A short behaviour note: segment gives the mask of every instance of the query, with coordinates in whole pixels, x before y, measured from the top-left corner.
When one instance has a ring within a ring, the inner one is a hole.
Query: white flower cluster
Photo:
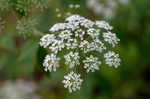
[[[120,3],[122,5],[127,5],[128,4],[130,0],[87,0],[87,7],[93,11],[96,15],[100,15],[106,18],[110,18],[114,17],[116,12],[117,8],[119,8]]]
[[[104,54],[105,62],[107,64],[110,66],[115,66],[116,68],[120,65],[121,59],[119,58],[119,54],[115,54],[115,52],[109,51],[109,52]]]
[[[98,59],[98,58],[91,55],[90,57],[86,57],[86,60],[83,60],[84,65],[85,63],[84,68],[88,71],[86,72],[91,72],[89,71],[94,72],[95,70],[99,70],[99,67],[101,63]]]
[[[96,25],[100,28],[103,28],[107,30],[112,30],[113,28],[113,27],[109,25],[106,21],[96,21]]]
[[[66,79],[61,82],[64,83],[64,87],[69,89],[69,92],[72,92],[80,89],[80,87],[83,81],[80,77],[80,74],[74,73],[73,71],[71,72],[67,75],[63,77]]]
[[[65,60],[65,64],[68,65],[69,65],[70,68],[74,68],[73,67],[80,64],[79,61],[79,57],[80,59],[79,54],[80,53],[75,52],[77,53],[70,52],[70,53],[64,56]]]
[[[52,71],[56,71],[56,68],[60,67],[59,66],[59,62],[60,58],[57,58],[55,54],[50,54],[52,55],[47,55],[45,58],[43,65],[45,67],[45,71],[49,70],[51,72]]]
[[[104,40],[110,44],[112,44],[112,45],[114,48],[116,44],[119,44],[117,43],[121,40],[117,38],[116,35],[116,34],[110,32],[106,32],[102,34],[104,35],[103,36]]]
[[[45,67],[45,70],[54,71],[59,67],[60,63],[59,61],[63,60],[64,61],[64,65],[72,71],[72,72],[65,76],[65,80],[62,82],[65,84],[65,88],[68,88],[70,92],[74,91],[77,89],[79,89],[82,81],[80,78],[80,74],[77,74],[73,72],[76,69],[80,67],[81,68],[85,69],[87,73],[90,72],[94,72],[95,70],[99,70],[101,63],[102,65],[102,61],[101,57],[105,58],[105,64],[109,64],[107,65],[112,66],[118,67],[120,65],[120,61],[121,61],[118,54],[116,54],[112,51],[111,47],[113,48],[117,45],[120,40],[117,38],[116,34],[115,34],[110,31],[114,28],[105,21],[95,21],[95,22],[85,18],[79,15],[73,15],[68,17],[67,17],[64,23],[58,23],[54,25],[49,29],[50,33],[43,36],[40,40],[40,46],[41,46],[50,50],[51,54],[46,56],[44,60],[43,66]],[[108,48],[107,45],[111,45]]]

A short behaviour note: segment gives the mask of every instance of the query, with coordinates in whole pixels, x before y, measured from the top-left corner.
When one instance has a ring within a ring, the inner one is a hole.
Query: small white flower
[[[85,31],[81,29],[77,29],[75,32],[75,37],[77,37],[81,40],[83,40],[84,39]]]
[[[116,34],[109,32],[104,32],[103,35],[104,40],[110,44],[112,44],[113,47],[115,47],[116,43],[117,45],[120,40],[121,39],[117,38]]]
[[[87,34],[91,36],[93,40],[98,39],[100,34],[100,30],[98,29],[90,28],[87,30]]]
[[[54,25],[48,30],[51,32],[55,32],[66,29],[66,25],[67,27],[66,23],[58,23]]]
[[[69,65],[70,68],[74,68],[73,67],[80,64],[79,62],[80,56],[79,58],[79,53],[75,52],[76,53],[71,52],[70,53],[64,56],[65,60],[65,64],[68,65]]]
[[[70,23],[79,22],[83,20],[85,20],[85,18],[79,15],[73,15],[68,17],[67,16],[66,21]]]
[[[73,15],[71,16],[67,18],[66,17],[66,21],[70,23],[79,25],[80,23],[80,25],[85,27],[88,28],[92,27],[94,24],[94,22],[83,17],[79,15]]]
[[[56,70],[59,66],[59,61],[60,59],[55,56],[57,55],[53,54],[49,54],[51,55],[47,55],[45,58],[43,65],[45,67],[45,71],[48,71],[49,69],[50,72],[55,71],[56,71]]]
[[[91,43],[91,48],[92,48],[96,51],[102,53],[104,49],[105,50],[106,50],[106,46],[105,48],[104,43],[100,42],[102,41],[97,40]]]
[[[99,67],[101,63],[98,59],[98,58],[91,55],[89,56],[91,57],[86,57],[86,59],[84,61],[83,59],[84,67],[88,73],[89,72],[91,72],[89,71],[94,72],[95,70],[99,70]]]
[[[78,47],[78,44],[77,39],[68,39],[66,43],[65,44],[67,49],[74,49]]]
[[[70,30],[63,30],[65,31],[61,31],[61,32],[58,36],[60,39],[61,37],[61,40],[64,40],[62,41],[67,40],[71,39],[71,36],[72,34]]]
[[[95,23],[92,21],[88,19],[84,19],[86,20],[81,21],[81,26],[84,26],[86,28],[92,28]]]
[[[113,28],[113,27],[109,25],[110,24],[105,21],[96,21],[96,25],[100,28],[103,28],[107,30],[112,30]]]
[[[57,54],[57,52],[62,50],[65,46],[63,40],[58,40],[56,39],[52,41],[54,42],[50,45],[52,46],[49,46],[49,48],[53,53]]]
[[[80,49],[85,53],[92,51],[96,51],[101,53],[102,51],[106,49],[106,47],[105,47],[103,42],[102,44],[102,42],[98,40],[98,41],[91,42],[91,43],[86,40],[85,40],[81,42],[79,46]]]
[[[115,52],[110,51],[104,54],[105,62],[107,64],[110,66],[113,66],[117,68],[120,64],[121,60],[119,57],[119,54],[115,54]]]
[[[49,46],[51,44],[52,44],[55,39],[55,38],[54,34],[48,34],[44,35],[40,40],[40,44],[39,42],[40,46],[43,46],[45,48]]]
[[[85,53],[86,53],[90,51],[89,47],[90,49],[90,43],[86,40],[84,40],[80,43],[79,48]]]
[[[74,73],[73,71],[68,74],[69,75],[64,76],[64,80],[61,82],[64,83],[64,86],[66,89],[67,87],[70,93],[74,91],[79,90],[81,85],[83,81],[80,76],[80,74]]]

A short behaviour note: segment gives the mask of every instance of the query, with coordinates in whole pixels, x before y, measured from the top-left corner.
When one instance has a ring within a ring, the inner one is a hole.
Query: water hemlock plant
[[[58,70],[56,69],[63,67],[66,69],[67,73],[64,77],[64,80],[61,82],[63,83],[65,88],[68,88],[69,92],[73,92],[79,90],[83,82],[83,78],[81,74],[81,70],[85,72],[85,74],[89,73],[90,72],[95,72],[95,71],[100,69],[103,64],[105,64],[111,67],[116,67],[120,66],[121,59],[119,58],[119,54],[118,54],[112,50],[116,47],[116,46],[120,40],[116,35],[116,34],[110,31],[114,28],[108,24],[106,21],[93,21],[81,16],[77,14],[75,14],[66,18],[64,23],[58,23],[54,25],[49,29],[49,33],[44,35],[40,40],[39,45],[48,50],[49,54],[45,56],[45,58],[43,64],[44,70],[50,72],[54,72]]]

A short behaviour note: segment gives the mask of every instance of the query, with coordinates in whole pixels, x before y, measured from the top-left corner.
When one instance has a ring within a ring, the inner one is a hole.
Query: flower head
[[[80,77],[80,74],[74,73],[73,71],[71,72],[65,76],[64,75],[64,80],[61,82],[64,83],[64,87],[67,88],[68,88],[69,92],[72,92],[80,89],[80,87],[83,81]]]
[[[80,64],[79,61],[79,57],[80,59],[79,54],[80,53],[74,52],[76,53],[71,52],[70,53],[64,56],[65,60],[65,64],[68,65],[69,65],[70,68],[74,68],[73,67]]]
[[[120,65],[121,59],[119,58],[119,54],[115,54],[117,53],[110,51],[104,54],[105,62],[107,64],[110,66],[118,67]]]
[[[61,30],[63,30],[67,28],[67,24],[65,23],[58,23],[54,25],[48,30],[51,32],[55,32]]]
[[[113,50],[111,48],[116,46],[118,44],[119,40],[114,33],[110,33],[113,28],[113,27],[109,25],[106,21],[93,21],[85,18],[79,15],[75,14],[68,17],[66,19],[64,23],[58,23],[54,25],[49,29],[50,33],[43,36],[40,40],[40,45],[48,50],[50,50],[51,54],[46,56],[43,65],[44,66],[46,71],[49,70],[50,72],[52,71],[56,71],[56,68],[59,67],[59,61],[60,61],[68,67],[66,69],[71,71],[67,76],[64,76],[65,80],[63,80],[64,86],[64,87],[69,89],[69,93],[75,91],[80,88],[80,86],[83,80],[81,79],[80,78],[80,74],[77,74],[72,71],[76,70],[81,68],[85,69],[87,73],[89,72],[93,72],[99,69],[102,63],[101,55],[102,56],[104,55],[105,61],[106,59],[105,64],[107,64],[111,66],[118,66],[120,65],[120,61],[116,54],[107,55],[107,54],[103,54],[109,50]],[[113,45],[109,47],[106,46],[106,41],[109,45]]]
[[[83,59],[84,67],[85,68],[87,72],[91,72],[89,71],[94,72],[95,70],[99,70],[99,66],[101,63],[98,59],[98,58],[91,55],[90,57],[86,57],[86,59],[84,61]]]
[[[42,41],[38,44],[41,44],[39,45],[45,48],[49,46],[51,44],[52,44],[55,39],[55,38],[54,34],[48,34],[44,35],[40,40]]]
[[[105,21],[96,21],[96,25],[100,28],[103,28],[107,30],[112,30],[113,28],[113,27],[109,25],[110,24]]]
[[[60,59],[55,56],[57,55],[54,54],[50,54],[52,55],[47,55],[45,58],[43,65],[45,67],[45,71],[49,71],[48,70],[51,72],[52,71],[56,71],[56,70],[59,66],[59,61]]]
[[[117,45],[120,40],[121,39],[117,38],[116,34],[109,32],[104,32],[103,35],[104,41],[109,42],[107,43],[112,44],[112,45],[114,48],[116,44]]]

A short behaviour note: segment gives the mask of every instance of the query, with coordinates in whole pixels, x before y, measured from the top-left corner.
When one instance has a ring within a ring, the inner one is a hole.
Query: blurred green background
[[[87,5],[88,0],[39,0],[39,3],[28,4],[27,0],[0,0],[0,86],[3,87],[3,84],[7,81],[15,82],[19,79],[26,81],[30,81],[34,82],[37,87],[36,94],[42,98],[40,99],[150,99],[150,34],[150,0],[128,0],[128,3],[124,5],[119,3],[117,3],[117,6],[113,12],[114,16],[109,18],[105,17],[100,14],[98,15],[93,12],[93,9],[90,9]],[[67,89],[63,88],[63,84],[61,82],[63,78],[63,72],[59,70],[53,73],[48,73],[44,72],[42,65],[43,60],[47,52],[42,48],[40,48],[38,43],[42,33],[47,33],[50,27],[54,24],[58,22],[62,22],[64,15],[68,12],[77,13],[87,18],[94,20],[105,20],[109,22],[114,28],[113,32],[115,32],[121,41],[119,46],[118,51],[122,60],[121,66],[117,69],[106,66],[102,66],[100,70],[93,73],[89,73],[81,86],[81,90],[70,94]],[[79,4],[81,8],[77,9],[69,9],[69,4]],[[60,11],[56,11],[56,8],[60,9]],[[19,25],[19,29],[15,28]],[[20,19],[20,25],[18,22]],[[34,24],[35,21],[38,24]],[[59,14],[61,16],[59,19]],[[117,2],[117,0],[113,1]],[[25,21],[21,20],[25,19]]]

